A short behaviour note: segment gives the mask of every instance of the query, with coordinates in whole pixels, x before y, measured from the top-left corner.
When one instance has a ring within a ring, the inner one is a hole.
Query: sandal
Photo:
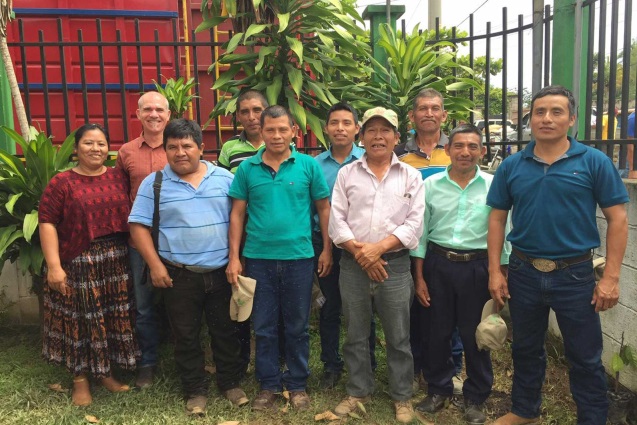
[[[73,377],[72,403],[76,406],[89,406],[92,402],[92,397],[90,391],[90,386],[87,378],[83,376]]]
[[[122,384],[116,380],[111,376],[101,379],[101,385],[105,387],[109,391],[113,393],[126,392],[130,390],[129,386],[125,384]]]

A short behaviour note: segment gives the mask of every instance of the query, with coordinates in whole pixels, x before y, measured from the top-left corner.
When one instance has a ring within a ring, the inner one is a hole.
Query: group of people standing
[[[261,389],[252,401],[253,411],[274,409],[284,388],[293,409],[309,410],[309,315],[315,273],[325,299],[319,318],[323,371],[321,388],[334,388],[347,369],[346,395],[333,411],[345,417],[367,402],[374,392],[374,312],[383,326],[386,342],[389,391],[399,423],[413,421],[414,383],[427,382],[428,395],[415,406],[418,411],[435,414],[451,397],[464,350],[467,380],[456,382],[455,392],[464,395],[463,415],[468,424],[485,424],[484,403],[491,393],[493,374],[489,352],[478,349],[475,336],[485,301],[509,302],[513,329],[513,410],[493,423],[499,425],[531,424],[538,420],[546,359],[543,345],[550,308],[555,311],[562,332],[580,424],[605,424],[607,408],[599,313],[616,305],[619,295],[619,271],[627,239],[626,190],[610,159],[566,135],[576,116],[572,93],[553,85],[536,93],[531,106],[531,123],[534,139],[523,151],[505,160],[493,177],[478,167],[486,150],[479,128],[462,124],[445,136],[440,129],[447,117],[442,94],[427,88],[415,97],[410,117],[416,130],[405,144],[399,144],[398,117],[389,108],[371,108],[360,118],[348,103],[336,103],[328,112],[324,130],[330,141],[329,149],[314,158],[297,151],[292,144],[299,130],[287,109],[269,105],[263,94],[249,89],[237,99],[237,117],[244,131],[223,145],[217,165],[201,160],[204,148],[201,129],[195,122],[183,119],[171,120],[166,99],[155,91],[141,96],[137,113],[143,128],[143,135],[121,147],[115,169],[103,166],[108,152],[108,134],[101,126],[89,123],[75,132],[78,166],[53,178],[40,204],[40,233],[47,269],[43,355],[47,360],[66,366],[74,378],[72,398],[75,405],[90,405],[89,373],[112,392],[130,389],[112,378],[112,367],[137,368],[136,387],[144,388],[153,384],[159,341],[153,286],[161,293],[174,339],[174,355],[189,414],[205,413],[208,387],[199,332],[205,317],[211,340],[218,388],[236,407],[251,403],[241,386],[250,358],[250,324],[232,322],[228,309],[242,275],[256,280],[251,319],[255,337],[255,375]],[[594,212],[598,204],[607,220],[607,267],[598,285],[592,270],[592,250],[601,245]],[[345,341],[340,354],[341,313],[344,319]]]

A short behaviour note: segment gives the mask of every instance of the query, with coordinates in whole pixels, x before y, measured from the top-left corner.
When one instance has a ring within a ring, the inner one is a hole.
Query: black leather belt
[[[532,258],[527,256],[515,248],[512,248],[512,253],[525,262],[529,263],[536,269],[543,272],[551,272],[557,270],[563,269],[569,266],[591,260],[592,258],[592,253],[590,252],[579,256],[556,259]]]
[[[428,244],[428,248],[437,254],[442,256],[451,261],[456,262],[466,262],[481,259],[488,258],[487,250],[477,250],[460,252],[456,252],[443,247],[437,244],[431,242]]]
[[[200,274],[211,273],[217,271],[223,270],[223,267],[217,268],[216,269],[194,266],[185,265],[178,263],[170,261],[160,256],[161,261],[166,265],[174,268],[186,270],[191,272]]]

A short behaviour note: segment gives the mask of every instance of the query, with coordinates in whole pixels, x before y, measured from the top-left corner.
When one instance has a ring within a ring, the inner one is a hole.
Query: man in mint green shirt
[[[445,171],[432,176],[425,180],[425,201],[424,230],[417,249],[409,252],[414,259],[414,280],[417,299],[425,307],[426,315],[423,325],[425,350],[424,375],[428,385],[428,396],[415,408],[422,412],[433,413],[442,408],[453,393],[454,364],[451,360],[451,336],[457,325],[465,351],[467,378],[463,385],[465,420],[470,424],[483,424],[486,419],[483,404],[490,394],[493,382],[493,374],[489,352],[478,350],[475,339],[475,331],[480,322],[483,305],[491,298],[488,287],[487,231],[490,208],[486,204],[486,198],[493,176],[482,172],[478,165],[486,150],[482,143],[482,135],[479,129],[472,125],[461,125],[452,131],[445,149],[452,161]],[[503,256],[503,264],[508,263],[508,254],[505,248]]]

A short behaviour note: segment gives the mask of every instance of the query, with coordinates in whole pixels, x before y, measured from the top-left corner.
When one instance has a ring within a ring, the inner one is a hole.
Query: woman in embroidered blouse
[[[39,222],[41,243],[46,263],[46,283],[44,287],[44,310],[43,357],[50,362],[65,366],[73,376],[72,400],[75,405],[86,406],[92,402],[88,377],[89,373],[111,392],[127,391],[129,387],[118,382],[112,377],[112,366],[116,365],[125,369],[134,369],[139,352],[135,338],[131,318],[133,309],[128,294],[129,274],[126,238],[128,230],[127,218],[130,210],[128,181],[121,171],[104,165],[108,155],[108,133],[99,124],[86,124],[75,132],[75,147],[78,159],[77,167],[54,176],[44,192],[39,206]]]

